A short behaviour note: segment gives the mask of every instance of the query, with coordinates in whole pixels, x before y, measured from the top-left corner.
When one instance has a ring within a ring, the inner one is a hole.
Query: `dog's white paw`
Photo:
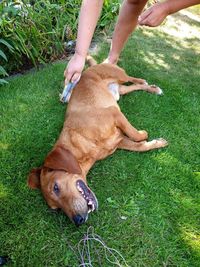
[[[137,84],[149,85],[147,84],[149,83],[145,80],[143,79],[139,79],[138,77],[136,85]]]
[[[157,148],[162,148],[167,146],[168,144],[168,143],[165,139],[161,138],[157,138],[159,139],[155,139],[151,141],[152,145],[156,146],[154,147]]]
[[[159,87],[155,85],[151,85],[151,89],[154,91],[152,92],[158,95],[163,95],[164,94],[162,89]]]
[[[158,87],[157,86],[158,90],[157,94],[159,95],[163,95],[164,94],[162,89],[160,87]]]
[[[148,138],[148,133],[144,130],[140,130],[138,131],[140,135],[140,136],[139,140],[135,140],[137,141],[141,141],[149,139]]]

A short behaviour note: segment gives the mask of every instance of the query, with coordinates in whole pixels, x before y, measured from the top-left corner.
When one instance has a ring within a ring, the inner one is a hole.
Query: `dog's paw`
[[[148,83],[145,79],[141,79],[137,78],[137,84],[149,85],[148,84]]]
[[[167,146],[168,144],[168,142],[166,140],[162,138],[157,138],[159,139],[155,139],[151,141],[155,148],[162,148]]]
[[[141,141],[149,139],[148,138],[148,134],[145,130],[141,130],[139,131],[138,131],[140,135],[140,138],[138,139],[141,139],[136,141]]]
[[[105,61],[104,59],[102,63],[105,64],[103,63],[109,64],[110,63],[108,58],[105,59]]]
[[[150,85],[152,93],[154,93],[158,95],[163,95],[164,94],[162,89],[161,88],[156,86],[157,85]]]
[[[158,93],[156,94],[160,95],[164,95],[163,91],[160,87],[156,87],[158,88]]]

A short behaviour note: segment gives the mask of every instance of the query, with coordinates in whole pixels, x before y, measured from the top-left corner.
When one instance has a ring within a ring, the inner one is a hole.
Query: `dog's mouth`
[[[76,183],[77,188],[78,190],[86,201],[88,206],[88,213],[92,212],[98,209],[98,203],[97,199],[95,195],[86,185],[82,180],[78,180]]]

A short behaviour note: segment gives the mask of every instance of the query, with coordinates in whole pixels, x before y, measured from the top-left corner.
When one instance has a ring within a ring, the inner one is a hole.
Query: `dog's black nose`
[[[80,226],[82,224],[86,221],[86,216],[83,215],[79,215],[79,214],[75,216],[74,215],[73,220],[76,226]]]

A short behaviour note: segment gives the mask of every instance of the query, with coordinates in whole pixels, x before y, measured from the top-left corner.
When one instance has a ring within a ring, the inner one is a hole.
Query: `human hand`
[[[73,82],[77,81],[80,77],[85,64],[85,57],[82,56],[76,53],[75,53],[69,62],[64,72],[65,80],[65,86],[69,81]]]
[[[161,3],[157,3],[152,6],[142,13],[138,19],[138,21],[139,25],[143,26],[143,25],[151,27],[155,27],[161,24],[168,15],[169,15],[167,2],[163,2]]]

